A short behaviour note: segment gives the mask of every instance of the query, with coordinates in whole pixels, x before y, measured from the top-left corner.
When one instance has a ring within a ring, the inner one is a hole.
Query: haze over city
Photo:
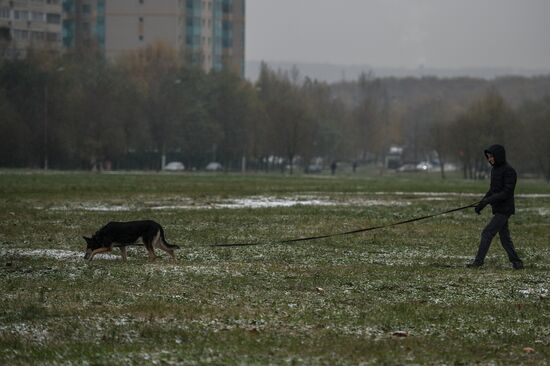
[[[366,65],[377,68],[412,69],[425,68],[448,69],[507,69],[521,73],[530,71],[550,71],[550,44],[546,39],[550,31],[550,24],[547,17],[550,12],[550,1],[544,0],[467,0],[463,1],[417,0],[280,0],[274,1],[252,0],[247,2],[246,60],[250,62],[326,64],[347,66]]]

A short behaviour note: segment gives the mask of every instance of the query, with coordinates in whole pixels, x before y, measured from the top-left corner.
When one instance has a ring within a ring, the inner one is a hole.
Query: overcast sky
[[[550,0],[247,0],[246,59],[250,60],[308,62],[354,65],[363,64],[373,66],[414,68],[420,66],[443,68],[489,67],[539,68],[550,69]]]

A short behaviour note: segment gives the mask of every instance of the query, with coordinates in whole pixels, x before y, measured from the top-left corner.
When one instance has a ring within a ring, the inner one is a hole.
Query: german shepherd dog
[[[126,246],[135,245],[140,237],[148,252],[150,261],[158,257],[154,254],[154,246],[165,251],[175,260],[174,249],[180,249],[177,245],[170,244],[165,240],[164,231],[160,224],[151,220],[144,220],[142,221],[118,222],[110,222],[97,231],[91,238],[83,237],[87,244],[86,252],[84,258],[91,261],[96,254],[110,252],[113,247],[119,247],[123,260],[127,260]]]

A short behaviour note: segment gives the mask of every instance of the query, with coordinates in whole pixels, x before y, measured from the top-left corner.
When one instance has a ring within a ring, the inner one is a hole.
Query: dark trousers
[[[481,234],[481,239],[477,255],[476,256],[475,261],[482,264],[488,251],[494,237],[498,232],[500,239],[500,241],[509,258],[510,262],[515,263],[522,263],[516,252],[511,239],[508,224],[509,216],[502,214],[495,214],[491,220],[484,229]]]

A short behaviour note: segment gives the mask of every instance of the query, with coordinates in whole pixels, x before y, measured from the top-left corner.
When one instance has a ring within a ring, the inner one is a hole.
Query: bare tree
[[[518,124],[515,114],[496,90],[492,88],[486,92],[484,96],[471,105],[466,112],[460,115],[453,123],[451,129],[453,136],[453,142],[456,154],[463,165],[464,173],[464,178],[476,179],[484,175],[487,169],[486,164],[483,158],[481,151],[493,144],[498,143],[505,145],[513,140],[514,125]]]
[[[526,158],[536,163],[536,167],[540,173],[544,176],[545,180],[550,183],[550,129],[547,127],[550,120],[550,95],[539,101],[526,103],[520,110],[520,115],[522,119],[522,125],[526,134],[527,140],[523,141],[522,148],[527,150]]]

